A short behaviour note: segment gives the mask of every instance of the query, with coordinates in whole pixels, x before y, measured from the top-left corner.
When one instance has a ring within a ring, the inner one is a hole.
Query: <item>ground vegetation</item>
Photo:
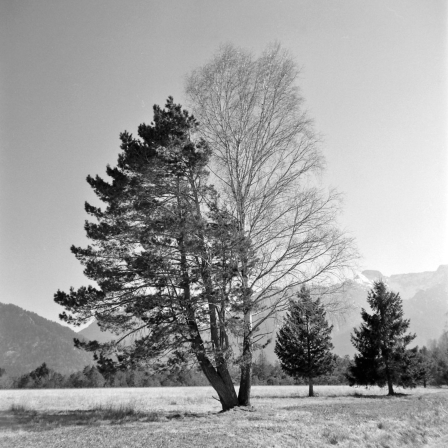
[[[253,408],[238,407],[228,412],[219,412],[220,406],[212,397],[212,388],[174,388],[70,390],[0,391],[0,443],[3,448],[60,446],[62,439],[66,448],[92,445],[115,447],[167,446],[174,447],[202,446],[239,447],[256,446],[263,447],[300,445],[312,448],[329,446],[350,447],[396,447],[446,446],[448,431],[446,420],[448,409],[448,391],[437,389],[417,389],[391,398],[375,387],[368,389],[360,388],[316,386],[317,397],[307,398],[307,386],[281,386],[273,387],[253,386]]]

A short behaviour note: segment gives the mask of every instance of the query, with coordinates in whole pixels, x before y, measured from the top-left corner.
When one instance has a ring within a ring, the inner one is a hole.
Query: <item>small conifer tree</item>
[[[355,355],[353,364],[349,367],[347,376],[350,384],[388,386],[388,395],[394,395],[393,384],[411,387],[415,379],[409,376],[409,366],[412,360],[413,353],[405,348],[415,338],[415,334],[406,334],[411,322],[403,318],[402,301],[398,293],[388,291],[384,282],[380,281],[374,283],[373,289],[369,291],[367,300],[372,310],[372,314],[367,313],[363,308],[361,314],[363,322],[359,329],[355,328],[351,338],[353,344],[359,353]]]
[[[334,369],[335,358],[331,351],[333,347],[330,335],[333,327],[327,323],[325,310],[319,299],[313,300],[308,289],[303,286],[298,295],[298,300],[290,302],[289,310],[283,326],[278,333],[275,350],[283,370],[289,375],[295,377],[302,377],[308,379],[309,385],[309,396],[314,396],[313,387],[313,378],[329,373]]]
[[[430,353],[425,345],[424,347],[418,350],[418,365],[420,369],[420,379],[425,389],[428,383],[433,379],[432,371],[434,367],[434,362],[430,355]]]

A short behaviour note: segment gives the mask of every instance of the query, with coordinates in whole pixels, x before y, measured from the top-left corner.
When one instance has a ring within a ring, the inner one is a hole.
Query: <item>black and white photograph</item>
[[[97,447],[338,447],[349,448],[448,447],[448,1],[436,0],[2,0],[0,8],[0,447]]]

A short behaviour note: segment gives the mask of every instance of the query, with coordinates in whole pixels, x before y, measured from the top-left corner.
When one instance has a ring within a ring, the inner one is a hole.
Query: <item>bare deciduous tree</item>
[[[350,265],[356,254],[352,239],[338,229],[335,222],[340,206],[340,196],[334,191],[325,193],[318,188],[314,176],[322,170],[324,163],[317,136],[303,108],[303,100],[296,84],[298,69],[291,56],[277,44],[270,46],[257,58],[245,51],[231,45],[223,46],[209,63],[191,73],[186,82],[186,91],[190,108],[200,123],[199,131],[212,149],[214,157],[211,168],[223,198],[237,222],[239,230],[250,244],[242,246],[239,255],[242,312],[244,317],[241,365],[241,379],[238,399],[240,405],[250,405],[252,353],[253,346],[262,335],[256,333],[263,322],[285,307],[294,290],[303,283],[325,285]]]

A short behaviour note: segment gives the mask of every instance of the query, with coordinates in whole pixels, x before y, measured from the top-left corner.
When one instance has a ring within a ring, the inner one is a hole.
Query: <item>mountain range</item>
[[[70,328],[44,318],[35,313],[23,309],[15,305],[0,303],[0,368],[4,368],[8,375],[17,376],[31,371],[45,362],[49,368],[63,374],[72,373],[94,363],[92,354],[75,348],[73,339],[80,336]]]
[[[348,304],[349,311],[342,315],[329,316],[329,320],[333,325],[332,340],[334,347],[334,352],[340,356],[348,355],[353,356],[355,351],[350,338],[354,327],[358,327],[361,322],[361,309],[371,312],[367,300],[368,291],[373,287],[374,281],[382,280],[388,285],[388,289],[399,294],[403,301],[404,319],[410,319],[409,331],[416,334],[416,338],[411,342],[410,347],[427,345],[431,339],[438,339],[447,328],[448,320],[448,265],[442,265],[435,271],[393,275],[388,277],[376,270],[366,270],[355,274],[352,279],[345,282],[338,294],[338,299]],[[263,349],[268,361],[272,363],[277,359],[274,352],[275,342],[275,335],[282,322],[285,313],[279,313],[276,318],[265,321],[260,332],[270,334],[261,341],[266,343],[269,337],[272,341]]]
[[[350,335],[354,327],[359,325],[361,321],[360,312],[362,308],[369,309],[366,299],[368,291],[376,280],[384,280],[392,291],[399,292],[403,300],[405,318],[410,319],[410,331],[417,335],[411,346],[428,344],[429,339],[438,339],[446,327],[448,319],[448,265],[442,265],[435,271],[387,276],[382,275],[380,271],[368,270],[358,273],[350,280],[346,282],[340,295],[343,300],[350,305],[350,311],[337,319],[330,319],[334,326],[333,335],[334,352],[340,356],[353,355],[355,351],[350,341]],[[69,328],[13,305],[0,303],[0,368],[4,368],[8,374],[14,376],[29,372],[45,362],[52,369],[64,374],[80,370],[85,366],[93,363],[92,354],[73,348],[73,338],[80,338],[105,342],[117,337],[109,332],[102,332],[95,321],[77,333]],[[262,329],[263,333],[270,334],[271,341],[264,349],[267,360],[273,364],[277,359],[274,351],[275,335],[282,322],[283,314],[279,313],[276,318],[266,321]],[[260,343],[267,342],[268,336]]]
[[[348,282],[346,296],[351,302],[352,310],[342,322],[335,323],[334,337],[335,352],[340,355],[346,354],[353,355],[355,350],[350,341],[350,334],[353,328],[361,323],[360,311],[362,307],[369,313],[370,308],[367,302],[367,293],[372,287],[374,281],[383,280],[391,291],[399,293],[403,301],[404,318],[410,319],[409,332],[417,334],[411,345],[426,346],[430,340],[440,337],[448,321],[448,265],[442,265],[435,271],[429,271],[420,273],[400,274],[388,277],[383,275],[378,271],[366,270],[356,276],[353,281]]]

